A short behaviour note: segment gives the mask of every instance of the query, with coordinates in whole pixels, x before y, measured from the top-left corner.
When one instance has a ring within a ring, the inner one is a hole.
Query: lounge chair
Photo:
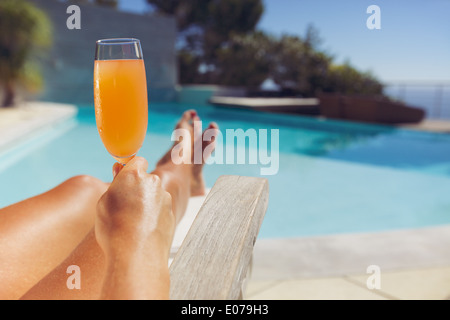
[[[171,283],[170,298],[178,300],[205,300],[242,299],[245,288],[245,282],[251,262],[253,248],[268,205],[268,179],[237,176],[220,176],[207,195],[200,209],[177,251],[170,265]],[[184,232],[177,228],[178,232]]]

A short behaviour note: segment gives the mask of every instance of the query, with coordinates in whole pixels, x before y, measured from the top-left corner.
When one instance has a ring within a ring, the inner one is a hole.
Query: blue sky
[[[333,55],[337,64],[347,60],[358,69],[371,72],[385,82],[402,80],[423,81],[450,81],[450,0],[281,0],[264,0],[265,11],[258,28],[275,35],[287,34],[304,36],[308,24],[314,24],[322,40],[321,49]],[[374,4],[379,5],[381,13],[381,30],[369,30],[366,26],[366,21],[370,14],[366,13],[367,7]],[[140,12],[145,8],[146,0],[121,0],[120,5],[123,10]]]

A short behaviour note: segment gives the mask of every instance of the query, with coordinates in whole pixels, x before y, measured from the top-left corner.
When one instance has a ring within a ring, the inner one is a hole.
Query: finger
[[[117,175],[124,167],[123,165],[119,163],[115,163],[113,166],[113,180]]]
[[[141,171],[144,173],[146,173],[148,168],[148,163],[146,159],[145,158],[136,156],[126,164],[126,166],[121,170],[127,170],[125,171],[134,170]]]

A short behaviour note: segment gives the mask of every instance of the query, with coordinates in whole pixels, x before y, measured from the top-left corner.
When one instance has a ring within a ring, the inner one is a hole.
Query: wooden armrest
[[[208,195],[170,267],[171,284],[170,293],[171,299],[190,300],[198,299],[203,300],[238,299],[242,297],[242,283],[246,276],[252,255],[253,247],[268,205],[268,179],[251,177],[233,176],[220,176]]]

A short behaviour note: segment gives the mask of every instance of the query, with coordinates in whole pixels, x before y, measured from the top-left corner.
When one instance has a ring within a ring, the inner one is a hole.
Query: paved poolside
[[[254,249],[253,266],[247,288],[247,299],[450,299],[450,225],[433,227],[370,233],[348,234],[298,238],[266,239],[258,239]],[[373,270],[368,270],[368,266],[377,266],[379,270],[380,288],[369,289],[367,283],[372,284]]]
[[[42,102],[28,102],[12,108],[0,108],[0,152],[15,145],[19,142],[24,140],[39,131],[72,117],[76,114],[77,110],[75,106],[62,104]]]
[[[433,227],[372,233],[330,235],[326,236],[272,239],[258,239],[255,245],[252,269],[248,281],[245,299],[450,299],[450,225]],[[73,106],[35,102],[16,108],[0,109],[0,152],[25,139],[36,132],[75,115],[77,110]],[[197,197],[192,199],[184,220],[178,229],[174,243],[174,250],[179,246],[202,202],[203,197]],[[368,289],[367,282],[371,274],[365,270],[372,265],[378,266],[380,270],[380,289]],[[450,133],[450,122],[424,123],[419,129]]]
[[[424,131],[433,132],[446,133],[450,133],[450,120],[434,120],[427,119],[417,124],[410,124],[400,125],[400,127],[408,129]]]

